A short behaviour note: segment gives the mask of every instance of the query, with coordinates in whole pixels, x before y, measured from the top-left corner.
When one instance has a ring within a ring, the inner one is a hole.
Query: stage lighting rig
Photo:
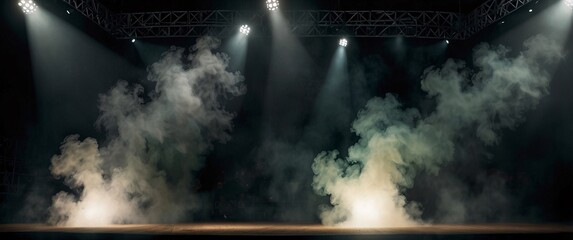
[[[241,33],[247,36],[249,35],[251,29],[250,28],[248,25],[242,25],[239,30],[240,32]]]
[[[344,38],[342,38],[341,40],[340,38],[339,45],[343,47],[347,47],[348,43],[348,40]]]
[[[26,14],[30,14],[36,11],[37,9],[37,5],[33,2],[35,1],[29,0],[19,0],[21,1],[17,4],[22,8],[22,11]]]
[[[268,10],[273,11],[277,10],[279,6],[279,1],[277,0],[266,0],[266,3]]]

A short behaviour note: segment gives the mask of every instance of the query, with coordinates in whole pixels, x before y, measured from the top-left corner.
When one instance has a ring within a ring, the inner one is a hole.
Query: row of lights
[[[37,6],[34,2],[33,0],[21,0],[18,4],[22,9],[25,14],[29,14],[34,12],[37,10]],[[266,0],[266,5],[268,10],[273,11],[274,11],[278,10],[279,6],[279,1],[277,0]],[[568,7],[573,10],[573,0],[563,0],[563,3]],[[71,14],[70,10],[66,10],[67,14]],[[529,13],[533,12],[533,9],[529,9]],[[249,31],[247,31],[246,30],[247,36]]]
[[[17,4],[22,8],[23,12],[27,14],[32,13],[37,10],[37,6],[34,2],[33,0],[19,0],[21,1]],[[279,5],[279,1],[277,0],[266,0],[266,4],[269,11],[274,11],[278,10]],[[251,29],[248,25],[243,25],[239,27],[239,32],[247,37],[250,33]],[[347,47],[348,45],[348,40],[345,38],[343,38],[339,40],[339,45],[342,47]],[[67,14],[71,14],[70,10],[66,10]],[[134,43],[136,42],[136,39],[132,39],[131,42]],[[566,0],[569,1],[567,2],[572,4],[573,0]],[[446,42],[449,43],[449,41]]]
[[[29,14],[35,12],[38,8],[36,4],[35,4],[33,0],[21,0],[18,4],[22,9],[25,14]],[[279,0],[266,0],[266,6],[269,11],[274,11],[278,10],[279,6]],[[239,27],[239,32],[247,37],[249,35],[251,30],[248,25],[243,25]],[[348,39],[343,38],[339,40],[339,45],[343,47],[347,47],[348,43]],[[573,10],[573,0],[564,0],[563,3],[569,8]],[[66,10],[67,14],[71,14],[70,10]],[[534,9],[529,9],[530,14]],[[449,40],[446,40],[446,43],[449,44]],[[132,39],[132,42],[135,42],[135,39]],[[503,20],[501,24],[505,23]]]

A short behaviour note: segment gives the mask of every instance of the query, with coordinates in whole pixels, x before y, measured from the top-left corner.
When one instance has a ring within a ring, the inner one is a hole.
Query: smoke
[[[464,136],[474,136],[488,146],[497,143],[500,129],[515,127],[522,120],[526,111],[535,107],[543,96],[547,94],[551,76],[543,69],[561,58],[560,47],[555,42],[541,36],[537,36],[524,41],[524,50],[513,57],[506,47],[483,44],[474,49],[473,68],[468,67],[463,61],[449,60],[440,68],[431,67],[424,72],[421,83],[422,90],[426,92],[428,98],[435,100],[435,110],[424,117],[417,109],[405,108],[394,95],[389,94],[382,98],[371,99],[359,114],[352,127],[353,132],[358,135],[359,141],[349,149],[348,157],[340,159],[338,151],[321,152],[315,159],[312,168],[315,174],[313,184],[314,189],[318,194],[330,197],[331,206],[324,206],[320,216],[324,224],[337,224],[349,226],[405,226],[420,223],[421,206],[415,202],[407,200],[403,193],[404,189],[412,187],[417,172],[424,171],[437,175],[442,166],[454,159],[457,144]]]
[[[233,114],[225,110],[222,101],[245,93],[242,75],[226,71],[230,59],[224,54],[211,52],[220,45],[218,40],[206,37],[200,39],[190,50],[173,47],[162,55],[162,59],[148,67],[148,79],[155,84],[155,88],[148,97],[143,97],[144,89],[139,85],[131,86],[122,80],[105,95],[101,95],[99,107],[101,113],[97,123],[107,134],[107,140],[100,146],[95,139],[89,138],[82,140],[76,135],[67,137],[61,147],[61,154],[53,157],[50,169],[54,177],[63,179],[71,191],[59,193],[53,197],[49,220],[51,224],[78,226],[88,226],[121,223],[158,223],[174,222],[188,216],[199,205],[193,194],[193,173],[202,167],[204,154],[211,148],[213,142],[224,142],[229,140]]]

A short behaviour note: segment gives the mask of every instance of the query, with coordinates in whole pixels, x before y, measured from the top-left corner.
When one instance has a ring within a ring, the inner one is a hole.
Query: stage
[[[169,239],[202,238],[214,239],[221,238],[269,238],[292,239],[517,239],[573,239],[573,226],[567,225],[500,224],[460,225],[428,225],[412,227],[380,228],[348,228],[317,225],[256,224],[155,224],[133,225],[116,225],[101,227],[61,227],[38,224],[16,224],[0,225],[0,235],[8,237],[3,239],[140,239]]]

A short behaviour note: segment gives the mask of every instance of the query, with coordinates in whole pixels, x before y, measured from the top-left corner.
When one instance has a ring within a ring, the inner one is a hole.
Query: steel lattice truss
[[[465,26],[463,34],[463,38],[468,38],[485,28],[491,24],[496,22],[506,16],[510,14],[534,0],[491,0],[486,2],[473,11],[469,13],[465,20]]]
[[[421,38],[456,39],[466,39],[495,22],[527,4],[533,0],[489,0],[467,15],[450,12],[424,11],[323,11],[317,10],[285,11],[284,15],[292,32],[296,35],[302,37],[324,37],[345,35],[351,37],[386,37],[401,36]],[[96,0],[63,0],[111,34],[119,39],[134,38],[196,37],[208,35],[224,38],[235,34],[239,25],[247,23],[252,27],[254,35],[263,36],[269,35],[269,28],[268,12],[232,11],[219,10],[205,11],[173,11],[151,12],[117,13],[112,12]]]
[[[306,37],[322,37],[346,35],[356,37],[376,37],[403,36],[427,38],[454,38],[458,39],[462,37],[455,28],[456,23],[460,21],[460,16],[454,13],[440,12],[430,13],[426,12],[374,11],[288,11],[284,13],[292,32],[297,36]],[[266,14],[255,12],[227,11],[171,11],[167,12],[126,13],[118,15],[119,22],[118,33],[118,38],[165,37],[195,37],[207,34],[222,37],[227,37],[235,33],[239,24],[248,22],[252,29],[256,29],[254,35],[268,35]]]
[[[97,0],[63,0],[76,10],[84,15],[100,26],[102,28],[108,32],[113,33],[118,26],[117,22],[115,21],[117,14],[113,13]]]

